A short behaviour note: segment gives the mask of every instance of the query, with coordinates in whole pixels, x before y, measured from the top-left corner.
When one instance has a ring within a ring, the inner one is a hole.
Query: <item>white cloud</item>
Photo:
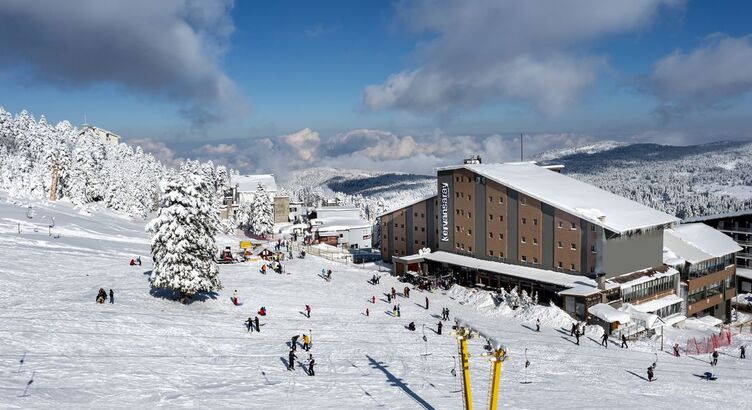
[[[508,101],[530,104],[545,115],[557,115],[578,101],[579,96],[596,80],[599,69],[605,65],[605,57],[586,55],[578,49],[605,36],[634,30],[650,23],[663,5],[673,6],[683,4],[683,0],[569,0],[565,1],[529,0],[496,0],[465,2],[448,0],[405,2],[398,9],[399,18],[411,32],[430,37],[415,51],[419,67],[393,74],[383,83],[365,87],[362,104],[368,109],[399,109],[420,113],[444,112],[458,108],[472,108],[489,102]]]
[[[716,107],[735,98],[752,91],[752,36],[736,38],[716,34],[707,37],[701,46],[689,52],[675,51],[659,60],[654,64],[652,72],[647,79],[647,90],[658,98],[662,103],[656,112],[665,116]]]
[[[219,143],[221,144],[214,145],[206,144],[197,149],[198,152],[211,155],[224,155],[233,153],[237,151],[237,147],[233,144],[227,144]]]
[[[279,137],[282,140],[291,148],[299,160],[306,162],[311,162],[316,158],[318,149],[320,142],[320,138],[319,133],[307,128],[306,128],[297,132]]]

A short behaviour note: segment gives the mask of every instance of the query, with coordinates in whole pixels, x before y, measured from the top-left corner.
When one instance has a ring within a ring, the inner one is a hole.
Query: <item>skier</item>
[[[580,331],[578,327],[575,331],[576,345],[579,345],[580,335]]]
[[[258,316],[255,316],[254,320],[257,333],[258,332],[260,332],[259,321],[259,320]]]
[[[628,348],[626,335],[622,334],[621,338],[622,342],[621,344],[621,348]]]
[[[303,346],[304,350],[308,351],[310,348],[310,344],[309,346],[310,341],[309,337],[307,334],[303,334]]]
[[[135,260],[133,259],[132,258],[129,262],[129,266],[135,266],[136,264]]]
[[[266,274],[267,267],[266,264],[263,264],[261,268],[261,272],[262,274]]]
[[[440,335],[442,334],[442,330],[443,324],[440,320],[437,324],[437,334]]]
[[[266,316],[266,310],[264,306],[263,306],[259,309],[258,314],[262,316]]]
[[[606,347],[607,349],[608,345],[608,335],[604,330],[604,333],[602,337],[601,345]]]
[[[297,357],[295,354],[295,350],[293,349],[291,349],[288,355],[288,366],[287,370],[292,371],[290,370],[294,370],[294,361]]]
[[[746,358],[745,351],[746,349],[744,345],[743,345],[739,347],[740,351],[740,357],[741,359],[745,359]]]
[[[297,347],[297,341],[299,337],[299,335],[294,335],[291,339],[291,347],[293,351],[295,351]]]
[[[107,298],[107,296],[106,291],[102,288],[100,288],[97,295],[96,302],[100,304],[104,304]]]
[[[400,304],[397,304],[397,310],[396,308],[397,317],[401,317],[401,313]]]
[[[142,263],[140,256],[139,255],[136,259],[136,263],[139,267],[140,265],[141,267]]]
[[[427,296],[425,299],[425,309],[428,310],[429,308],[429,301]]]
[[[416,328],[414,322],[410,322],[408,326],[408,329],[411,331],[415,331]]]
[[[647,374],[649,382],[652,382],[653,380],[654,375],[653,370],[654,370],[654,366],[651,366],[647,368]]]
[[[315,375],[314,370],[315,361],[312,356],[312,354],[309,354],[308,365],[308,372],[309,376],[313,376]]]
[[[386,294],[388,302],[389,303],[391,303],[391,294],[389,293]]]
[[[330,268],[327,272],[327,276],[326,274],[327,280],[331,280],[332,271]]]
[[[676,343],[673,346],[673,350],[675,358],[680,356],[679,349],[679,345],[680,344]]]
[[[536,320],[536,331],[539,332],[540,332],[540,320],[538,317]]]
[[[717,351],[715,349],[714,352],[712,354],[712,359],[711,366],[716,366],[718,361],[718,356],[719,356]]]
[[[238,306],[238,299],[237,290],[234,290],[233,296],[232,297],[232,301],[235,306]]]
[[[374,303],[375,305],[375,295],[372,295],[371,301],[373,305]]]
[[[244,322],[246,326],[247,330],[247,332],[252,332],[253,330],[253,320],[251,317],[247,317],[249,318]]]
[[[446,310],[445,316],[445,320],[447,320],[447,322],[450,318],[450,312],[449,308],[445,308]]]
[[[308,318],[310,318],[310,314],[311,310],[310,305],[305,305],[305,309],[307,317]]]
[[[409,289],[406,285],[403,290],[403,293],[406,298],[409,298]]]
[[[392,298],[395,298],[396,300],[396,291],[394,287],[392,287],[391,290],[391,294]]]
[[[109,291],[110,304],[114,304],[114,292],[111,288]]]
[[[397,315],[397,306],[395,305],[394,304],[392,312],[394,317],[398,316]]]
[[[577,324],[575,323],[573,323],[571,329],[570,336],[574,336],[575,331],[577,328]]]
[[[369,314],[369,310],[370,309],[366,308],[365,314],[368,318]]]

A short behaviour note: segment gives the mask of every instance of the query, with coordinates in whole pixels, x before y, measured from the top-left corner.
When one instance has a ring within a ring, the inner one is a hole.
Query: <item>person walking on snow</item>
[[[294,335],[291,339],[291,349],[294,351],[296,351],[297,345],[297,341],[299,337],[299,335]]]
[[[312,354],[309,354],[308,365],[308,374],[309,376],[313,376],[315,375],[314,370],[315,361],[312,356]]]
[[[374,303],[375,305],[375,295],[372,295],[371,301],[373,305]]]
[[[111,289],[109,289],[109,294],[110,304],[114,304],[114,291]]]
[[[258,332],[260,332],[259,321],[259,320],[258,316],[255,316],[254,320],[257,333]]]
[[[440,335],[442,334],[442,330],[443,324],[440,320],[437,324],[437,334]]]
[[[679,345],[680,344],[676,343],[673,345],[673,349],[674,355],[675,357],[679,357],[680,355],[679,349]]]
[[[716,366],[718,361],[718,356],[719,356],[717,351],[715,349],[713,353],[712,352],[712,357],[711,366]]]
[[[401,313],[400,304],[397,304],[397,310],[396,308],[397,317],[401,317]]]
[[[744,345],[743,345],[739,347],[740,351],[740,359],[744,359],[746,358],[745,351],[746,349]]]
[[[396,298],[396,291],[394,287],[392,287],[391,290],[391,294],[392,298]]]
[[[574,336],[575,331],[577,328],[577,324],[575,323],[573,323],[571,329],[570,336]]]
[[[576,343],[574,344],[579,345],[580,337],[580,331],[578,327],[576,330],[575,328],[575,333]]]
[[[605,347],[606,349],[608,346],[608,335],[604,330],[604,334],[602,336],[601,345]]]
[[[311,310],[310,305],[305,305],[305,309],[307,317],[308,318],[310,318],[310,314]]]
[[[295,354],[295,350],[293,349],[291,349],[288,355],[288,366],[287,370],[291,371],[294,370],[294,362],[297,357]]]
[[[391,294],[389,293],[387,293],[387,297],[388,303],[391,303]]]
[[[370,309],[366,308],[365,313],[365,314],[368,318],[369,314],[369,310]]]
[[[310,340],[308,335],[307,334],[303,334],[303,346],[304,350],[309,351],[310,347],[309,342],[310,344]]]
[[[252,332],[254,327],[253,320],[251,317],[247,317],[249,318],[244,322],[246,326],[247,330],[248,333]]]
[[[647,368],[647,374],[649,382],[652,382],[653,380],[654,375],[653,370],[654,370],[654,366],[651,366]]]
[[[428,310],[429,308],[429,301],[428,297],[425,297],[425,309]]]
[[[621,348],[628,348],[626,335],[622,334],[621,338],[622,342],[621,344]]]
[[[536,331],[539,332],[540,332],[540,320],[538,317],[536,320]]]
[[[233,304],[236,306],[238,306],[238,297],[237,290],[234,290],[232,298]]]

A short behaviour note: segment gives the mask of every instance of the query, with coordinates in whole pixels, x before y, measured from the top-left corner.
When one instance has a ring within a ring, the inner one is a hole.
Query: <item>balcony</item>
[[[752,259],[752,253],[748,253],[740,252],[736,254],[737,259],[738,258],[745,259]]]
[[[731,233],[752,234],[752,227],[746,227],[727,225],[723,225],[718,228],[719,231]]]

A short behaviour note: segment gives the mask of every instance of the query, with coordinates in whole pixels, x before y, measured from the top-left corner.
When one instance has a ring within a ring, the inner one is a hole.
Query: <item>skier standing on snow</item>
[[[370,309],[366,308],[365,313],[365,314],[368,318],[369,314],[369,310]]]
[[[429,308],[429,300],[427,296],[425,299],[425,309],[428,310]]]
[[[374,303],[375,305],[375,295],[372,295],[371,301],[373,305]]]
[[[536,320],[536,331],[539,332],[540,332],[540,320],[538,317]]]
[[[745,351],[746,349],[744,345],[743,345],[741,346],[740,347],[740,357],[741,359],[745,359],[746,358]]]
[[[408,324],[408,329],[411,331],[415,331],[416,328],[414,322],[410,322],[409,326]]]
[[[575,331],[576,345],[579,345],[580,335],[580,331],[578,327]]]
[[[308,365],[308,374],[309,376],[313,376],[315,375],[314,370],[315,361],[312,356],[312,354],[309,354]]]
[[[391,303],[391,295],[392,294],[388,293],[387,294],[388,303]]]
[[[308,318],[310,318],[310,314],[311,310],[310,305],[305,305],[305,309],[307,317]]]
[[[602,337],[601,344],[607,348],[608,346],[608,335],[604,330],[604,333]]]
[[[237,290],[234,290],[232,298],[233,303],[236,307],[238,304],[238,297]]]
[[[297,357],[295,354],[295,350],[293,349],[291,349],[288,355],[288,370],[294,370],[294,362]]]
[[[291,339],[291,349],[294,351],[296,351],[297,345],[297,341],[299,337],[299,335],[294,335]]]
[[[395,305],[394,304],[392,312],[394,317],[398,316],[397,315],[397,306]]]
[[[397,317],[401,317],[401,313],[400,304],[397,304],[397,308],[396,313],[397,313]]]
[[[392,298],[396,298],[396,291],[394,287],[392,287],[391,290],[391,294]]]
[[[257,333],[258,332],[260,332],[259,321],[259,320],[258,316],[255,316],[254,320]]]
[[[679,345],[680,344],[676,343],[673,346],[673,350],[675,358],[680,356],[679,349]]]
[[[647,368],[647,374],[649,382],[652,382],[653,380],[654,375],[653,370],[654,370],[654,366],[651,366]]]
[[[249,318],[244,322],[246,326],[247,330],[247,332],[252,332],[253,330],[253,320],[251,317],[247,317]]]
[[[712,357],[711,366],[716,366],[718,361],[718,356],[719,356],[717,351],[715,349],[713,353],[712,352]]]
[[[110,304],[114,304],[114,292],[111,288],[109,291]]]
[[[628,348],[626,335],[622,334],[621,339],[622,340],[621,347],[624,348]]]
[[[577,324],[575,323],[573,323],[571,329],[570,336],[574,336],[575,332],[575,331],[577,328]]]
[[[310,347],[310,340],[308,335],[307,334],[303,334],[303,346],[304,350],[309,351]]]
[[[442,334],[442,330],[443,324],[440,320],[437,325],[437,334],[440,335]]]

